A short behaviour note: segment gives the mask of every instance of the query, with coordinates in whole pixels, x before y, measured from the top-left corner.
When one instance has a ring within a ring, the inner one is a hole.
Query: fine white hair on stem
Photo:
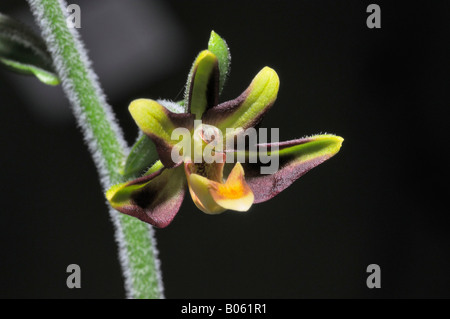
[[[81,129],[84,139],[95,163],[103,190],[106,191],[113,183],[117,183],[120,179],[119,170],[129,149],[111,107],[107,102],[84,46],[76,29],[72,28],[66,28],[65,21],[56,21],[60,28],[63,23],[65,32],[60,32],[57,36],[55,31],[57,27],[50,17],[67,17],[67,3],[63,0],[27,0],[36,21],[40,28],[48,49],[52,57],[54,66],[61,81],[63,89],[69,100],[78,125]],[[133,280],[133,267],[125,231],[126,220],[122,218],[116,210],[110,208],[109,213],[115,229],[115,239],[119,247],[119,257],[125,282],[125,288],[128,299],[140,295]],[[159,263],[153,229],[146,232],[148,242],[153,244],[148,253],[152,254],[161,298],[162,296],[162,283]],[[107,139],[116,143],[116,147],[104,147]],[[80,69],[75,69],[70,61],[79,61],[81,65]],[[83,96],[81,92],[92,92],[91,96]],[[73,48],[64,47],[63,43],[67,44],[73,43]],[[94,103],[91,110],[87,110],[87,104]]]
[[[159,257],[159,252],[157,248],[157,244],[156,237],[154,233],[155,232],[154,228],[150,225],[148,225],[149,232],[150,238],[152,245],[155,264],[156,273],[158,286],[158,289],[160,293],[160,298],[163,299],[165,298],[164,291],[164,287],[162,278],[161,265]]]
[[[127,252],[126,242],[123,229],[122,230],[122,225],[120,222],[118,212],[114,209],[110,207],[109,212],[111,220],[113,223],[115,231],[115,240],[117,244],[118,248],[118,256],[120,264],[121,264],[125,290],[126,296],[128,298],[132,298],[133,293],[132,276],[130,269],[130,261]],[[108,205],[110,203],[105,203]]]

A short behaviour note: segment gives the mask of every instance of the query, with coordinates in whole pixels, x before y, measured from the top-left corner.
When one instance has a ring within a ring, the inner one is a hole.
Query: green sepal
[[[144,180],[144,182],[136,183],[132,181],[122,183],[111,186],[109,190],[106,193],[106,197],[113,207],[119,207],[125,204],[129,203],[132,193],[146,186],[153,179],[159,175],[163,171],[164,167],[160,161],[156,161],[147,171],[143,176],[148,176],[148,180]],[[144,178],[142,177],[137,180],[141,180]]]
[[[184,174],[184,170],[181,166],[174,169],[165,169],[161,162],[157,161],[148,171],[144,176],[128,182],[114,185],[106,192],[106,197],[112,207],[123,213],[134,217],[160,228],[166,227],[173,219],[177,213],[180,207],[184,197],[186,180]]]
[[[18,73],[25,74],[30,74],[35,76],[42,82],[48,85],[58,85],[60,81],[54,70],[51,57],[46,48],[44,41],[25,25],[20,22],[0,13],[0,63],[9,69]]]
[[[260,203],[272,198],[288,187],[296,180],[315,167],[321,164],[338,153],[342,145],[343,141],[342,137],[329,134],[323,134],[284,142],[256,145],[257,150],[251,151],[239,151],[231,152],[226,155],[234,157],[234,162],[241,160],[246,176],[246,181],[255,195],[255,203]],[[268,166],[268,162],[262,163],[261,160],[266,156],[270,156],[270,166]],[[275,167],[271,167],[273,159],[276,162]],[[231,167],[226,167],[227,171]]]
[[[136,141],[131,150],[127,158],[125,166],[121,174],[128,177],[134,176],[149,167],[153,164],[159,159],[156,147],[152,140],[147,136],[141,134]],[[163,106],[167,109],[173,113],[184,113],[184,106],[178,102],[174,102],[167,100],[157,100],[156,102]]]
[[[158,155],[155,144],[151,140],[147,135],[141,135],[137,140],[133,146],[127,158],[125,166],[122,174],[125,176],[133,176],[141,172],[145,169],[149,167],[158,160]]]
[[[208,50],[212,52],[216,56],[218,60],[220,74],[219,81],[219,94],[221,94],[227,78],[229,74],[230,70],[231,55],[227,44],[224,39],[219,36],[218,34],[213,31],[212,30],[208,44]]]
[[[253,127],[259,123],[264,115],[271,107],[276,100],[280,83],[277,73],[272,69],[268,67],[264,67],[254,78],[249,86],[240,96],[233,100],[222,103],[215,107],[208,110],[203,116],[202,120],[206,123],[213,125],[225,132],[227,128],[234,129],[240,128],[245,129]]]
[[[196,119],[200,119],[203,113],[208,109],[218,104],[219,78],[219,63],[215,54],[208,50],[205,50],[200,52],[194,62],[188,77],[186,88],[185,101],[185,105],[188,112],[195,115]]]
[[[131,102],[129,106],[130,113],[138,126],[144,134],[150,138],[155,145],[159,158],[166,168],[170,168],[179,164],[172,161],[171,154],[172,149],[180,140],[173,140],[172,135],[173,131],[178,128],[185,128],[190,131],[193,127],[194,121],[194,115],[187,113],[174,113],[156,101],[147,99],[138,99]]]
[[[281,164],[283,168],[287,163],[292,164],[304,163],[310,161],[314,161],[319,158],[324,157],[330,158],[340,151],[340,149],[344,140],[342,137],[331,134],[321,134],[288,141],[264,144],[254,146],[258,151],[240,150],[229,151],[229,156],[234,156],[236,162],[241,157],[245,158],[244,163],[254,163],[249,159],[253,157],[256,159],[260,158],[260,147],[265,154],[272,157],[276,156]]]

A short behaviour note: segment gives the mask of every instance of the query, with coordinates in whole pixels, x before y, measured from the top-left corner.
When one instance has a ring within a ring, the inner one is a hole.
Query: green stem
[[[112,184],[124,181],[123,177],[120,173],[123,167],[128,149],[110,106],[108,105],[95,75],[91,67],[85,50],[76,30],[68,27],[65,16],[67,4],[62,0],[28,0],[29,4],[52,56],[58,75],[62,81],[63,88],[71,103],[73,112],[81,128],[87,144],[98,170],[104,191]],[[111,217],[115,226],[116,240],[119,245],[119,253],[125,280],[125,286],[128,298],[163,298],[163,291],[153,231],[148,225],[136,219],[110,209]]]

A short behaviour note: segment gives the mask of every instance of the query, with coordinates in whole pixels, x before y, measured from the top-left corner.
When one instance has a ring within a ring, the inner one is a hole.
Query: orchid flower
[[[262,143],[243,149],[227,142],[225,147],[219,147],[220,142],[231,135],[225,132],[236,130],[244,131],[258,125],[267,111],[272,107],[278,94],[279,80],[277,73],[269,67],[265,67],[258,73],[245,91],[235,99],[219,104],[219,96],[228,73],[230,56],[225,41],[212,31],[208,49],[201,52],[196,58],[189,74],[184,101],[177,103],[160,100],[139,99],[130,103],[129,110],[139,129],[145,134],[144,138],[153,142],[159,159],[149,167],[143,175],[133,180],[113,186],[107,191],[106,196],[111,205],[119,211],[161,228],[170,224],[179,210],[187,188],[196,206],[202,211],[208,214],[218,214],[227,210],[248,211],[253,204],[269,200],[288,187],[297,179],[337,153],[341,146],[343,138],[333,135],[318,135],[284,142]],[[263,156],[276,156],[278,161],[278,169],[270,174],[263,174]],[[190,134],[190,142],[195,143],[193,148],[180,148],[182,141],[176,133],[179,128]],[[216,161],[205,161],[203,155],[208,146]],[[241,159],[232,163],[228,159]],[[211,147],[213,140],[217,148]]]

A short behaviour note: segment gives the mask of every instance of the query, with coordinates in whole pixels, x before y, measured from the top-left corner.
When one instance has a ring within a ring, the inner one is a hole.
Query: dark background
[[[82,26],[80,30],[100,79],[130,144],[138,132],[127,110],[130,101],[138,97],[179,99],[188,72],[195,55],[206,46],[211,28],[227,39],[232,55],[231,74],[221,100],[233,99],[244,90],[258,70],[268,64],[280,75],[281,85],[277,102],[264,121],[264,127],[279,127],[282,140],[325,132],[338,134],[346,139],[338,155],[306,175],[271,201],[255,205],[245,214],[229,212],[214,217],[201,213],[187,196],[178,215],[168,228],[156,231],[166,298],[450,298],[450,242],[448,208],[448,126],[447,109],[449,105],[449,3],[444,1],[422,2],[419,7],[404,1],[380,2],[382,29],[367,29],[367,1],[126,1],[128,6],[140,5],[139,16],[115,8],[119,0],[97,1],[97,11],[90,9],[92,1],[79,1],[81,12]],[[32,78],[12,74],[0,68],[1,203],[0,226],[0,298],[123,298],[125,294],[112,227],[95,168],[59,87],[49,88]],[[1,0],[0,11],[32,23],[25,1]],[[66,288],[66,266],[73,263],[81,266],[82,289]],[[366,267],[373,262],[381,267],[381,289],[368,289]],[[99,5],[114,11],[103,17]],[[112,46],[102,45],[102,41],[112,41]],[[137,56],[127,57],[133,49]]]

